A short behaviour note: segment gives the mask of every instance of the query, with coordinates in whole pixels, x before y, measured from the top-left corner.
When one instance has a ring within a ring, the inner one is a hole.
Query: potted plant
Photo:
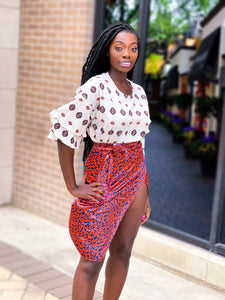
[[[160,109],[158,110],[159,114],[159,119],[161,123],[162,121],[162,124],[165,120],[166,114],[166,110],[162,109]]]
[[[185,157],[188,158],[199,158],[199,150],[200,142],[203,136],[203,132],[194,128],[195,127],[184,127],[183,130],[183,141]]]
[[[166,99],[166,104],[170,106],[173,106],[176,102],[177,95],[176,94],[174,95],[167,95],[165,99]]]
[[[167,111],[165,117],[164,121],[164,125],[171,133],[172,131],[172,126],[173,120],[177,118],[178,116],[177,114]]]
[[[161,107],[157,107],[155,110],[155,120],[161,123],[163,121],[165,109],[164,109]]]
[[[183,118],[177,117],[172,120],[172,130],[173,142],[176,143],[181,143],[183,140],[182,130],[183,128],[186,124],[185,120]]]
[[[213,102],[211,97],[206,96],[204,97],[200,97],[196,98],[196,105],[195,112],[199,114],[200,116],[200,125],[199,129],[202,130],[203,130],[203,126],[204,120],[212,110],[212,104]]]
[[[188,108],[192,105],[192,95],[189,93],[183,93],[179,95],[178,96],[176,100],[176,104],[179,109],[179,114],[181,118],[185,118],[185,113]]]
[[[209,136],[204,138],[203,137],[200,147],[199,146],[200,160],[201,172],[202,176],[213,177],[215,176],[217,164],[218,148],[218,138],[214,136]]]

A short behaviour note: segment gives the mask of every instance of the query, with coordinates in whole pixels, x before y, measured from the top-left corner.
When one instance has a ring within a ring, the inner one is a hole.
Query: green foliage
[[[215,144],[213,143],[202,143],[199,147],[200,154],[201,153],[206,154],[211,158],[215,156],[216,156],[217,152],[217,148]]]
[[[154,38],[154,40],[160,44],[163,43],[163,44],[176,41],[179,34],[182,34],[187,31],[194,19],[201,13],[205,15],[217,4],[219,0],[151,0],[150,13],[150,18],[148,30],[148,36]],[[139,0],[134,0],[132,6],[130,0],[107,0],[106,5],[105,26],[117,21],[123,21],[129,23],[137,28],[139,8]]]
[[[171,9],[171,1],[165,0],[152,0],[151,11],[150,26],[149,24],[148,32],[149,36],[154,38],[157,41],[161,43],[162,42],[166,40],[170,42],[177,38],[178,34],[182,33],[188,27],[184,27],[181,20],[177,18],[174,18],[173,13]]]
[[[192,95],[188,93],[181,93],[183,94],[168,95],[166,98],[166,103],[169,105],[175,105],[179,108],[185,109],[189,108],[192,104]]]
[[[208,161],[212,161],[213,160],[217,157],[218,153],[219,141],[217,137],[213,136],[209,136],[203,139],[202,139],[201,143],[199,147],[199,153],[205,157]]]
[[[130,5],[130,1],[124,0],[109,0],[111,1],[106,1],[105,14],[106,12],[105,19],[105,27],[115,22],[122,21],[120,22],[125,22],[130,24],[135,28],[133,29],[137,29],[138,16],[139,8],[139,0],[135,0],[133,6]]]
[[[179,94],[177,99],[176,104],[179,107],[177,108],[185,109],[189,108],[192,104],[192,95],[189,93],[182,93],[184,94]]]
[[[221,120],[222,111],[223,101],[222,102],[222,97],[213,97],[212,100],[212,104],[211,111],[214,116],[219,120]]]
[[[196,100],[196,108],[195,110],[198,114],[199,112],[203,117],[207,116],[211,111],[212,113],[212,110],[213,98],[207,97],[208,96],[204,97],[198,97]]]
[[[183,132],[183,135],[185,143],[188,143],[186,144],[190,143],[190,141],[194,140],[195,136],[195,132],[194,130],[191,130]]]
[[[176,103],[177,95],[167,95],[166,98],[166,103],[171,106],[175,104]]]
[[[188,158],[199,158],[200,154],[199,147],[200,147],[202,143],[201,139],[194,139],[187,142],[187,140],[184,144],[185,156]]]
[[[192,23],[196,16],[202,13],[205,15],[217,4],[219,0],[210,0],[212,1],[204,0],[151,0],[151,17],[149,27],[149,36],[153,38],[160,43],[163,43],[166,39],[167,43],[176,41],[179,35],[185,33]]]
[[[201,131],[196,130],[192,127],[185,127],[183,130],[182,134],[183,136],[183,142],[185,154],[186,158],[198,158],[200,154],[199,149],[199,148],[202,144],[202,137],[204,133]]]

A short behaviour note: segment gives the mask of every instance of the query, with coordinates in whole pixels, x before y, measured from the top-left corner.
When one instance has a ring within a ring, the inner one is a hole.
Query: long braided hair
[[[82,69],[82,75],[81,84],[83,84],[87,81],[92,77],[108,71],[110,70],[110,63],[108,54],[111,43],[118,33],[122,31],[127,31],[135,34],[138,40],[138,51],[140,43],[139,39],[137,34],[132,27],[128,24],[122,22],[118,22],[111,25],[104,30],[99,37],[95,42],[92,47],[90,51],[86,61]],[[93,145],[92,141],[88,134],[84,140],[85,144],[84,148],[83,161],[85,162],[88,156]],[[133,69],[127,73],[127,78],[131,80],[132,79]]]

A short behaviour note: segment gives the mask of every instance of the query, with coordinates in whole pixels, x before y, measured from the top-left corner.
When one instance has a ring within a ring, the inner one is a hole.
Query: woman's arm
[[[74,165],[74,149],[71,148],[63,143],[59,140],[57,140],[59,160],[64,179],[67,188],[70,193],[74,196],[80,198],[88,199],[94,201],[94,202],[98,202],[98,198],[104,200],[104,196],[103,190],[104,184],[95,182],[90,184],[85,184],[85,178],[83,178],[82,182],[78,185],[77,185],[75,176]]]
[[[67,188],[70,193],[73,193],[74,187],[75,189],[77,185],[76,183],[74,167],[74,149],[69,147],[64,144],[59,140],[57,140],[58,152],[59,160],[64,179],[65,183]]]

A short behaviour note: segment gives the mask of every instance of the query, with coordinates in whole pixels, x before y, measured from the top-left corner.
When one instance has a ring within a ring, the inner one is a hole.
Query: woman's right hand
[[[105,188],[108,186],[105,184],[97,182],[89,184],[85,183],[86,176],[85,175],[82,179],[82,182],[78,185],[74,186],[69,192],[75,197],[79,198],[86,199],[90,200],[96,203],[99,203],[99,199],[102,200],[106,200],[107,196],[106,192],[105,194]]]

